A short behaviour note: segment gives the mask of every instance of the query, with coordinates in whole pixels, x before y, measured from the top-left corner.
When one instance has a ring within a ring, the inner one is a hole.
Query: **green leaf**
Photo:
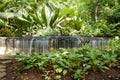
[[[93,60],[93,65],[95,65],[99,64],[98,60]]]
[[[50,8],[51,11],[55,11],[53,10],[57,8],[52,4],[54,3],[48,2],[47,1],[46,6]]]
[[[59,9],[55,10],[55,11],[52,17],[51,16],[50,25],[53,29],[53,25],[56,20],[58,17],[59,13]]]
[[[63,75],[66,75],[68,71],[69,70],[64,69],[63,71]]]
[[[0,4],[0,11],[3,11],[5,7],[10,3],[8,2]]]
[[[40,18],[37,13],[35,14],[31,14],[31,15],[35,21],[36,22],[41,25],[42,28],[43,26],[43,25]]]
[[[75,14],[75,10],[73,8],[65,7],[67,8],[63,8],[60,13],[61,17],[63,15],[67,15],[74,16]]]
[[[57,68],[55,69],[56,73],[61,73],[63,70],[63,68]]]
[[[82,70],[78,69],[77,69],[73,75],[74,79],[79,79],[83,74]]]
[[[86,71],[91,68],[91,65],[87,64],[84,66],[84,71]]]
[[[53,78],[59,80],[61,77],[61,75],[57,75]]]
[[[33,67],[33,65],[27,64],[29,65],[25,65],[19,69],[19,72],[21,72],[25,70],[29,69]]]
[[[57,65],[54,65],[53,66],[55,69],[60,66]]]
[[[47,20],[45,9],[45,8],[44,6],[41,12],[41,16],[45,25],[46,27],[48,23]]]
[[[8,24],[7,23],[1,19],[0,20],[0,26],[4,26]]]
[[[24,67],[24,70],[26,70],[31,68],[35,65],[28,65]]]
[[[59,65],[65,67],[65,65],[63,61],[60,61],[57,63],[61,64]]]
[[[32,23],[26,19],[22,17],[17,18],[25,23]]]

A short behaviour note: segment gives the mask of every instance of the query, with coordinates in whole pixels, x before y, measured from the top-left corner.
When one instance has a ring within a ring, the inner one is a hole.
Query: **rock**
[[[4,60],[0,62],[0,78],[4,78],[2,77],[6,76],[6,67],[5,63],[12,62],[9,60],[5,61],[7,60],[4,61]]]
[[[5,64],[8,63],[13,62],[10,60],[6,60],[8,61],[2,61],[1,63]]]
[[[4,68],[2,69],[0,69],[0,72],[5,72],[7,70]]]
[[[2,77],[6,76],[6,72],[0,72],[0,78],[2,78]]]
[[[2,68],[6,68],[6,66],[2,64],[0,64],[0,70]]]

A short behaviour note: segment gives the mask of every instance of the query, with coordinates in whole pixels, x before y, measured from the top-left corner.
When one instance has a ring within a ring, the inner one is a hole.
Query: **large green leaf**
[[[51,11],[54,11],[56,8],[54,4],[55,3],[49,2],[48,1],[45,5],[50,8]]]
[[[54,26],[53,25],[58,17],[59,15],[59,9],[57,9],[54,13],[52,17],[51,18],[50,25],[53,29]]]
[[[41,16],[46,27],[47,25],[48,27],[47,23],[48,24],[46,15],[45,8],[44,6],[41,12]]]
[[[1,19],[0,20],[0,26],[5,26],[7,23]]]
[[[64,15],[75,16],[75,12],[74,14],[75,10],[72,8],[67,7],[62,9],[61,8],[60,15],[63,16]]]
[[[9,2],[5,2],[7,3],[2,3],[0,6],[0,11],[3,11],[6,6],[7,6]]]
[[[37,13],[35,14],[31,14],[31,15],[33,18],[35,23],[39,24],[39,26],[40,24],[42,28],[43,27],[43,23],[40,21],[42,21],[40,17],[39,17]]]

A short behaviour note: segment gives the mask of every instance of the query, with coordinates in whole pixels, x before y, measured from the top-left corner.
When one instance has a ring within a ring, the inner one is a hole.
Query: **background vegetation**
[[[37,36],[56,35],[74,35],[93,36],[120,36],[120,4],[119,0],[73,0],[1,0],[0,3],[0,36]]]

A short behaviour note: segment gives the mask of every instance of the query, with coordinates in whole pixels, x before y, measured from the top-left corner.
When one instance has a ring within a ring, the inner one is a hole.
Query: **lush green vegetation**
[[[120,42],[118,37],[116,37],[108,42],[108,44],[104,49],[94,48],[89,47],[89,45],[87,45],[83,47],[76,49],[77,48],[71,49],[63,49],[63,48],[56,51],[52,51],[51,53],[47,54],[41,54],[33,53],[28,55],[18,54],[17,56],[19,57],[16,59],[24,65],[19,68],[18,69],[19,72],[24,71],[28,69],[33,68],[37,69],[43,72],[43,76],[47,79],[49,74],[54,73],[55,73],[54,78],[58,80],[59,79],[63,77],[64,75],[71,74],[71,77],[76,80],[84,80],[86,73],[87,75],[89,71],[103,71],[103,73],[106,69],[108,70],[112,68],[119,68],[120,66]]]
[[[0,3],[0,36],[24,36],[28,35],[35,36],[56,35],[74,35],[93,36],[116,36],[114,35],[120,36],[120,5],[119,0],[101,0],[103,1],[97,0],[38,0],[1,0]]]
[[[37,36],[58,35],[73,35],[92,36],[120,36],[120,4],[119,0],[0,0],[0,36]],[[107,46],[103,49],[96,48],[94,49],[90,47],[87,45],[83,47],[76,49],[59,49],[58,51],[54,51],[48,54],[41,54],[33,53],[29,55],[27,55],[19,54],[17,60],[23,64],[19,70],[20,72],[34,67],[43,72],[43,76],[47,79],[49,74],[52,72],[56,73],[54,77],[55,79],[59,79],[64,75],[66,75],[70,73],[72,78],[75,79],[84,79],[86,74],[91,70],[94,71],[100,70],[101,71],[115,67],[119,68],[120,66],[120,43],[119,38],[116,38],[109,41]]]

